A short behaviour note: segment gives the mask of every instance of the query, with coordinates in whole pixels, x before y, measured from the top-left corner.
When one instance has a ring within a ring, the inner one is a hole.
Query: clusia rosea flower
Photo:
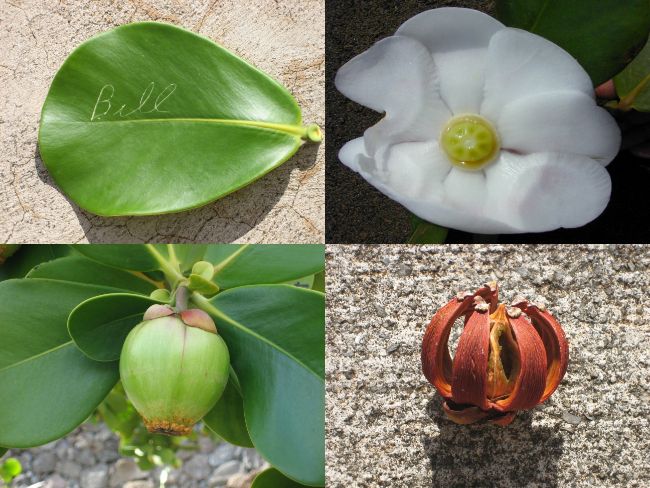
[[[561,326],[545,308],[517,297],[509,306],[498,303],[498,289],[496,283],[488,283],[473,293],[461,292],[435,314],[425,333],[422,348],[422,366],[424,375],[445,399],[443,409],[449,418],[460,425],[483,420],[505,426],[512,422],[518,410],[529,409],[546,400],[556,389],[566,372],[568,360],[568,344]],[[464,325],[453,360],[449,354],[448,341],[451,329],[458,318],[464,318]]]
[[[587,73],[567,52],[546,39],[520,29],[508,28],[491,17],[475,10],[456,8],[439,8],[420,13],[400,26],[395,35],[382,40],[341,67],[336,76],[335,85],[345,96],[386,116],[362,136],[347,143],[339,152],[340,160],[389,197],[396,200],[425,221],[474,233],[511,233],[547,231],[561,227],[580,227],[597,217],[608,203],[612,185],[605,166],[616,156],[620,145],[620,132],[613,118],[595,103],[593,85]]]

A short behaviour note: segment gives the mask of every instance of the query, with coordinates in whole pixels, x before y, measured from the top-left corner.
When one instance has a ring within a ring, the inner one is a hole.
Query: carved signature
[[[171,83],[164,88],[153,101],[149,109],[144,109],[151,98],[155,88],[155,82],[152,81],[145,89],[142,94],[138,106],[126,113],[123,111],[128,108],[126,104],[121,105],[119,109],[111,112],[113,106],[111,101],[115,93],[115,87],[111,84],[107,84],[102,87],[99,93],[91,115],[90,121],[101,120],[102,117],[108,115],[118,116],[125,118],[137,113],[146,114],[155,112],[164,113],[169,112],[161,109],[161,105],[173,94],[177,87],[176,83]]]

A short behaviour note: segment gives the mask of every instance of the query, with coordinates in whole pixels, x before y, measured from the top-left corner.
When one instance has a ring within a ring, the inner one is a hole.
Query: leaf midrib
[[[551,1],[552,0],[546,0],[541,7],[536,16],[530,28],[530,32],[534,32],[538,25],[541,19],[549,5]]]
[[[69,345],[73,345],[73,341],[71,340],[41,352],[33,356],[27,357],[17,362],[4,367],[5,368],[0,368],[0,373],[4,373],[3,372],[19,366],[23,364],[31,361],[36,360],[41,357],[63,348]]]
[[[166,122],[175,123],[206,123],[223,125],[227,125],[235,127],[248,127],[273,131],[287,134],[299,137],[303,137],[306,133],[306,127],[301,125],[283,124],[267,122],[247,120],[231,119],[183,117],[173,118],[151,118],[120,120],[97,120],[93,121],[55,120],[50,123],[67,124],[119,124],[142,123],[162,123]]]

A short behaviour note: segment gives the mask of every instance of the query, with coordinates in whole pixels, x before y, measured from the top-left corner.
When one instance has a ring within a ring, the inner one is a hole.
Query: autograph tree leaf
[[[597,2],[590,0],[497,0],[497,16],[505,25],[524,29],[547,38],[567,51],[577,59],[590,76],[595,86],[608,80],[622,70],[633,59],[635,52],[644,44],[650,29],[650,3],[646,0],[601,0]]]
[[[225,390],[218,402],[212,409],[203,419],[204,423],[213,431],[229,443],[245,447],[254,447],[247,430],[244,415],[242,395],[234,383],[238,381],[234,372],[231,367],[230,378]]]
[[[323,270],[324,266],[324,246],[316,244],[310,245],[284,245],[280,244],[258,245],[215,245],[209,246],[203,258],[214,265],[214,275],[213,280],[222,290],[244,285],[267,283],[280,283],[305,277]]]
[[[209,301],[197,294],[192,297],[199,307],[211,314],[230,350],[232,364],[241,385],[246,424],[250,437],[258,451],[272,464],[286,475],[307,485],[324,486],[324,294],[287,285],[260,285],[239,287],[220,293]]]
[[[15,278],[22,278],[26,276],[32,268],[42,263],[61,257],[69,255],[73,249],[66,245],[36,244],[34,245],[24,245],[18,250],[0,266],[0,280]]]
[[[300,488],[306,486],[290,479],[274,468],[269,468],[258,474],[254,480],[250,488],[275,488],[279,487],[288,488]]]
[[[100,286],[48,279],[8,280],[0,283],[0,386],[0,446],[28,447],[46,443],[65,435],[85,420],[108,393],[117,381],[119,374],[116,363],[101,363],[90,360],[75,347],[68,334],[66,325],[69,312],[80,302],[95,295],[118,290]]]
[[[633,108],[640,111],[650,112],[650,38],[645,46],[633,61],[621,72],[614,79],[618,95],[621,99],[621,103],[618,104],[618,108]]]
[[[131,329],[141,322],[145,311],[152,305],[160,302],[145,296],[123,293],[116,293],[93,297],[83,302],[73,309],[68,318],[68,328],[70,335],[79,349],[90,358],[97,361],[115,361],[119,359],[123,343]]]
[[[320,141],[320,131],[316,126],[303,127],[299,105],[287,90],[265,74],[210,40],[174,26],[151,22],[124,25],[96,36],[80,45],[66,60],[54,79],[42,110],[39,144],[43,161],[61,190],[83,208],[100,215],[146,215],[176,212],[204,205],[247,185],[290,158],[305,139]]]

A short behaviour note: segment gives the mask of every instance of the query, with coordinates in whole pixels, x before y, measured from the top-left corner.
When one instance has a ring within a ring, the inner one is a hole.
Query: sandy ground
[[[324,144],[306,146],[291,160],[248,187],[203,208],[178,214],[155,217],[101,218],[83,211],[59,192],[44,167],[37,149],[37,132],[40,110],[53,76],[65,59],[79,43],[102,31],[132,21],[154,20],[174,23],[213,39],[269,74],[289,88],[303,108],[303,120],[324,126],[324,2],[320,0],[296,0],[279,2],[272,0],[167,0],[163,1],[143,0],[116,1],[106,0],[0,0],[0,176],[0,232],[5,242],[183,242],[323,242],[324,235]]]
[[[650,487],[650,307],[646,293],[650,284],[650,248],[641,246],[451,246],[440,247],[368,246],[328,246],[327,379],[327,487],[373,487],[377,486],[422,487]],[[570,344],[569,370],[557,391],[545,404],[520,414],[508,428],[484,425],[458,426],[447,420],[441,410],[441,398],[420,372],[420,347],[424,330],[432,315],[460,289],[473,289],[487,280],[499,280],[502,299],[507,302],[519,294],[546,304],[563,326]]]

